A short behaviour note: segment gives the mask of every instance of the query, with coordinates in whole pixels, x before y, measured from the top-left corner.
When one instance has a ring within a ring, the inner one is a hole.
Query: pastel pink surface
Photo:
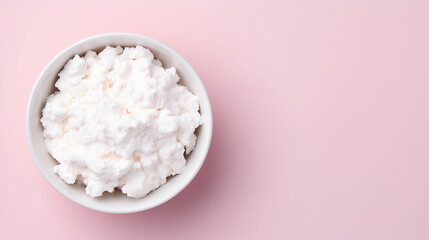
[[[4,1],[0,2],[0,149],[0,180],[2,189],[0,201],[0,239],[138,239],[415,239],[429,239],[429,2],[425,1],[114,1]],[[167,43],[188,59],[202,78],[211,99],[214,117],[214,130],[211,150],[203,167],[192,183],[180,194],[162,206],[136,214],[115,215],[96,212],[77,205],[61,195],[44,180],[33,161],[26,142],[25,127],[25,109],[32,86],[45,65],[61,50],[80,39],[96,34],[117,31],[145,34]]]

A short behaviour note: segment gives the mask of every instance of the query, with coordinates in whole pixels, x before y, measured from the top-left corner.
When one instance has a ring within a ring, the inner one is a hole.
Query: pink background
[[[429,239],[429,1],[330,1],[117,1],[21,1],[1,0],[0,5],[0,183],[2,188],[0,202],[0,239],[34,238],[49,239],[220,239]],[[80,39],[96,34],[115,31],[139,33],[154,37],[172,46],[188,59],[200,75],[211,98],[214,116],[214,135],[206,163],[192,183],[174,199],[157,208],[135,214],[121,215],[106,214],[87,209],[68,200],[51,187],[38,171],[27,147],[25,129],[25,109],[32,86],[45,65],[61,50]]]

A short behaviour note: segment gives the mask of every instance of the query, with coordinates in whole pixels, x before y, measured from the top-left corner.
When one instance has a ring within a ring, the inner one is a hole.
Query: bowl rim
[[[213,115],[210,100],[205,87],[200,77],[190,63],[178,52],[168,45],[156,39],[140,34],[124,32],[113,32],[109,33],[104,33],[91,36],[78,41],[65,48],[53,57],[38,76],[38,77],[32,88],[27,104],[26,113],[26,133],[27,143],[30,149],[31,155],[39,170],[39,171],[52,187],[64,196],[74,202],[89,209],[107,213],[131,213],[144,211],[158,206],[168,201],[174,197],[190,184],[190,183],[195,177],[201,168],[206,159],[211,143],[213,131]],[[203,97],[200,97],[201,101],[207,102],[207,107],[205,110],[205,115],[204,124],[208,131],[208,142],[205,147],[203,154],[202,160],[199,161],[195,170],[176,190],[160,201],[155,202],[146,206],[128,210],[120,211],[122,210],[113,210],[95,206],[93,205],[89,206],[73,198],[66,190],[56,187],[51,179],[44,174],[42,167],[35,152],[34,146],[31,140],[32,133],[30,125],[30,114],[32,102],[35,92],[41,82],[42,77],[45,73],[60,57],[71,49],[86,42],[104,38],[113,36],[120,37],[140,38],[152,42],[154,42],[163,48],[177,55],[178,60],[184,63],[184,64],[188,70],[197,77],[201,84],[202,88]]]

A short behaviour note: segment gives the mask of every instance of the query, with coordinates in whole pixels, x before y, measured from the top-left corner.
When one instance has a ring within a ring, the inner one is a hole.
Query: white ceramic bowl
[[[87,38],[72,45],[61,52],[45,67],[34,86],[28,103],[26,125],[28,143],[33,157],[42,174],[54,188],[66,197],[83,206],[100,211],[114,213],[128,213],[141,211],[155,207],[167,201],[176,195],[188,185],[200,169],[206,157],[211,141],[213,123],[211,107],[207,93],[198,75],[189,63],[177,52],[162,42],[143,35],[124,33],[108,33]],[[46,98],[55,90],[54,85],[57,79],[57,75],[67,61],[76,54],[82,54],[90,50],[101,51],[106,45],[115,46],[132,46],[141,45],[150,49],[155,56],[162,62],[164,67],[176,67],[180,79],[179,83],[185,86],[194,94],[200,98],[200,110],[203,120],[203,124],[197,131],[197,144],[192,153],[188,156],[186,169],[180,174],[169,178],[166,183],[143,198],[137,199],[130,198],[118,191],[113,194],[105,194],[98,198],[91,198],[85,194],[84,186],[66,184],[60,177],[53,172],[53,168],[57,163],[46,150],[43,135],[43,128],[40,122],[41,114],[46,102]]]

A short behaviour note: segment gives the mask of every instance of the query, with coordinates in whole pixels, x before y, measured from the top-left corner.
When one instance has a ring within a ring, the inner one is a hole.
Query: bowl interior
[[[209,100],[204,87],[198,76],[191,66],[182,56],[166,45],[156,40],[141,35],[121,33],[99,35],[85,39],[69,47],[59,54],[46,66],[35,85],[29,101],[27,113],[27,134],[30,147],[33,157],[42,173],[51,185],[68,198],[84,206],[100,211],[118,213],[136,212],[154,207],[167,201],[181,191],[195,176],[205,159],[210,144],[212,131],[212,115]],[[127,197],[118,190],[114,194],[105,193],[100,198],[91,198],[85,194],[84,186],[66,184],[60,177],[53,172],[53,168],[57,163],[46,150],[43,135],[43,128],[40,122],[41,113],[48,96],[55,91],[54,83],[58,79],[57,75],[67,61],[76,54],[83,54],[90,50],[101,51],[106,45],[113,46],[132,46],[141,45],[148,48],[162,62],[164,67],[176,67],[180,79],[179,83],[185,86],[194,94],[200,98],[200,111],[204,122],[197,130],[197,145],[191,154],[187,156],[187,165],[185,171],[178,175],[169,178],[166,184],[153,191],[143,198],[135,199]]]

